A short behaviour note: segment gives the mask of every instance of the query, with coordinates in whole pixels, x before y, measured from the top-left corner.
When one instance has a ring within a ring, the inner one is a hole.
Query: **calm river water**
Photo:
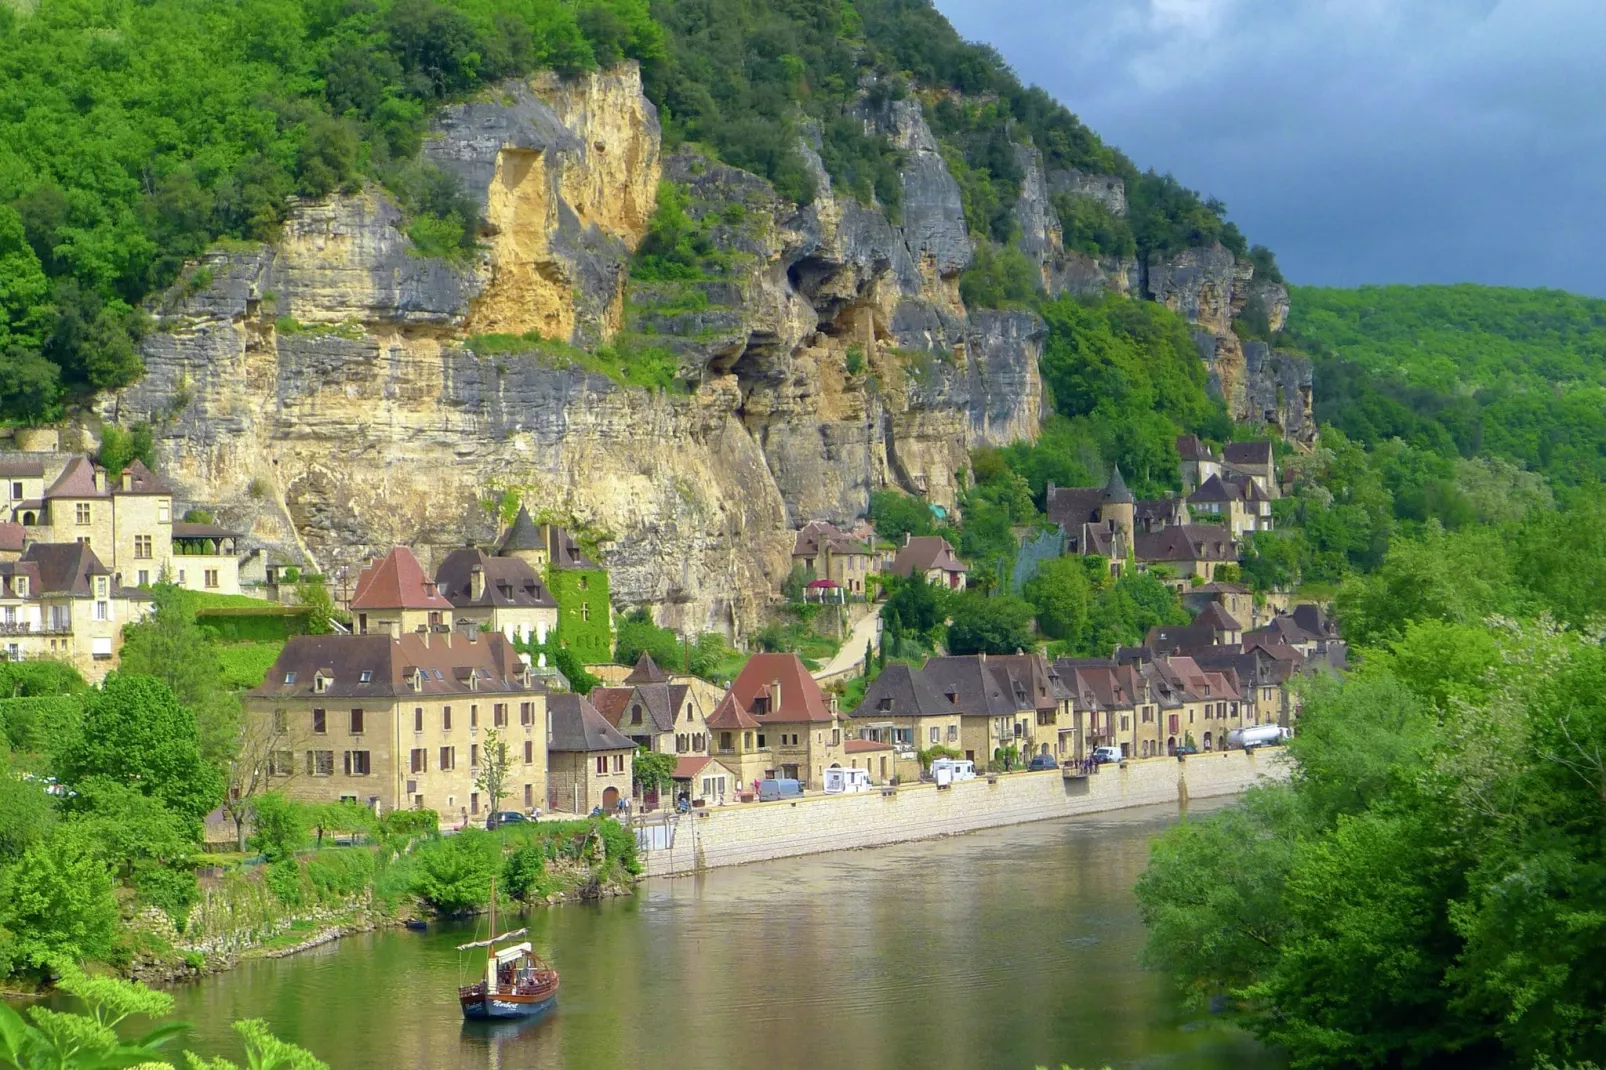
[[[540,911],[528,918],[533,942],[563,972],[561,1002],[545,1020],[520,1025],[470,1026],[461,1021],[454,991],[472,968],[453,948],[472,928],[368,934],[288,959],[257,962],[176,991],[178,1016],[193,1023],[192,1049],[239,1055],[228,1023],[243,1017],[264,1017],[281,1036],[306,1045],[337,1070],[530,1067],[551,1070],[722,1068],[737,1070],[1060,1067],[1256,1068],[1280,1065],[1248,1039],[1180,1012],[1164,982],[1137,965],[1143,934],[1132,893],[1150,836],[1177,818],[1169,806],[1023,826],[938,841],[714,871],[700,878],[651,881],[630,899]]]

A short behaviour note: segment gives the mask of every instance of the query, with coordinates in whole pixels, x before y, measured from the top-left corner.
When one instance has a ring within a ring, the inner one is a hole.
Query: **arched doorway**
[[[1212,749],[1213,740],[1212,733],[1208,731],[1204,733],[1203,740],[1203,750],[1207,752],[1211,751]]]
[[[608,786],[604,791],[602,797],[602,808],[605,812],[615,810],[618,804],[620,795],[618,789],[612,786]]]
[[[1050,747],[1046,742],[1040,745],[1040,755],[1049,755],[1050,751]]]
[[[1167,754],[1174,757],[1176,753],[1176,747],[1177,745],[1175,737],[1169,737],[1167,741]]]

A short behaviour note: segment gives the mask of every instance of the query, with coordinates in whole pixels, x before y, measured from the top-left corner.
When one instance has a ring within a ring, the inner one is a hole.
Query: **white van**
[[[1230,732],[1227,739],[1227,747],[1240,747],[1248,752],[1261,746],[1280,744],[1289,738],[1288,730],[1278,725],[1269,724],[1248,727]]]
[[[933,778],[939,787],[945,787],[955,782],[976,779],[973,761],[963,759],[938,758],[931,762],[930,770]]]
[[[824,794],[856,793],[873,790],[868,771],[863,769],[834,767],[824,770]]]

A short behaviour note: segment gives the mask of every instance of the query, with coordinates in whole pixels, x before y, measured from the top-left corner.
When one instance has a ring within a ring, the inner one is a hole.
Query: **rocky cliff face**
[[[863,515],[871,490],[894,485],[951,506],[970,448],[1035,437],[1043,406],[1037,365],[1043,326],[1031,313],[966,310],[957,283],[972,256],[959,191],[915,100],[893,101],[861,117],[905,151],[899,220],[836,193],[815,157],[820,196],[802,209],[778,197],[764,180],[686,151],[661,159],[656,115],[631,68],[562,83],[543,77],[443,111],[425,154],[458,177],[483,210],[481,251],[461,264],[416,255],[397,207],[379,190],[296,207],[278,243],[217,250],[164,299],[141,382],[104,402],[109,416],[153,422],[166,473],[189,499],[218,504],[223,518],[275,553],[351,579],[366,558],[405,542],[429,559],[496,534],[488,502],[509,491],[601,534],[618,604],[647,606],[676,628],[744,631],[753,626],[790,566],[791,530],[811,518],[847,521]],[[1022,149],[1030,178],[1017,213],[1052,289],[1142,291],[1137,263],[1102,263],[1064,251],[1049,196],[1070,189],[1124,211],[1124,190],[1107,177],[1044,172],[1034,152]],[[1251,298],[1275,309],[1278,298],[1212,249],[1146,268],[1149,290],[1197,323],[1203,337],[1236,344],[1230,317]],[[694,216],[731,268],[723,277],[689,284],[631,282],[628,262],[646,233],[661,176],[682,185]],[[1255,348],[1207,352],[1235,412],[1298,408],[1300,374]],[[623,387],[554,343],[651,345],[678,360],[680,392]],[[523,347],[482,337],[532,333],[547,342]]]

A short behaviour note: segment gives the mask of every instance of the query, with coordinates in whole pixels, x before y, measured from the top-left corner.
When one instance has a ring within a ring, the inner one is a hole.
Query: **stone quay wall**
[[[1282,750],[1255,752],[1232,751],[1194,756],[1182,761],[1166,758],[1133,761],[1103,767],[1086,778],[1066,778],[1058,771],[1008,774],[994,778],[982,777],[943,788],[928,783],[840,796],[812,795],[796,800],[717,807],[692,814],[644,819],[644,824],[661,826],[640,837],[650,844],[642,850],[646,876],[682,875],[724,866],[933,838],[1016,824],[1241,793],[1259,780],[1287,780],[1289,766]]]

